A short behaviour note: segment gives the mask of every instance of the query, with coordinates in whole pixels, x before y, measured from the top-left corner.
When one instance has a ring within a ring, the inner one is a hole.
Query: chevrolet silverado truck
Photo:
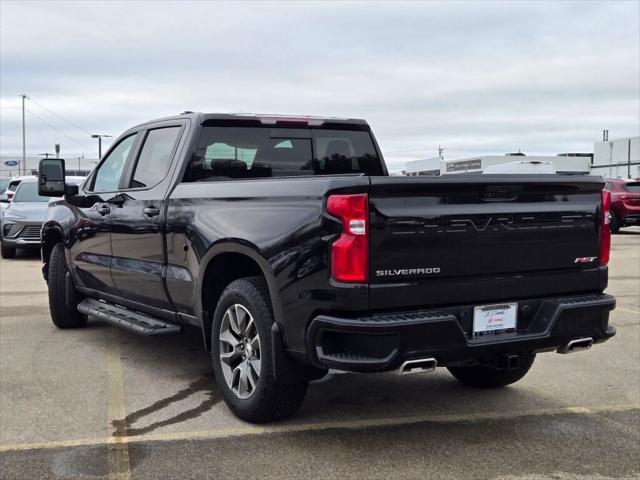
[[[42,259],[53,323],[61,329],[82,327],[89,316],[143,335],[167,335],[192,326],[202,331],[204,347],[211,352],[214,376],[229,408],[240,418],[253,422],[266,422],[291,415],[302,402],[310,380],[322,377],[327,371],[419,373],[445,367],[461,382],[472,387],[500,387],[518,381],[528,372],[538,352],[572,353],[612,338],[616,330],[607,323],[616,300],[606,293],[610,237],[608,209],[610,197],[600,177],[552,175],[465,175],[433,177],[390,177],[369,124],[359,119],[188,113],[135,126],[120,136],[81,186],[64,183],[64,160],[42,159],[39,169],[39,194],[64,197],[51,202],[42,230]]]

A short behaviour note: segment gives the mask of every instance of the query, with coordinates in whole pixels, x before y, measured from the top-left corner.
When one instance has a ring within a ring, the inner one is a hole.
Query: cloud
[[[36,154],[60,140],[71,157],[96,146],[86,132],[117,133],[141,121],[189,110],[312,114],[363,117],[370,121],[391,169],[402,168],[406,160],[434,156],[440,143],[449,159],[480,153],[502,153],[519,148],[531,153],[556,153],[562,151],[590,151],[602,128],[609,128],[612,138],[640,134],[640,8],[638,2],[409,2],[405,3],[277,2],[1,2],[0,59],[1,88],[0,149],[3,155],[21,151],[19,99],[15,95],[24,93],[83,128],[74,128],[31,103],[29,109],[66,134],[62,135],[28,114],[28,152]]]

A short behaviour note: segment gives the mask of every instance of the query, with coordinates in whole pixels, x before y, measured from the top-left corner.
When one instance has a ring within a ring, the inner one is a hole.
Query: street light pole
[[[22,162],[23,174],[26,174],[26,138],[25,115],[25,103],[26,95],[22,94],[21,96],[22,104]]]
[[[93,134],[92,133],[91,138],[97,138],[98,140],[98,151],[99,155],[98,156],[98,160],[100,160],[102,156],[102,138],[107,138],[111,137],[111,135],[101,134]]]

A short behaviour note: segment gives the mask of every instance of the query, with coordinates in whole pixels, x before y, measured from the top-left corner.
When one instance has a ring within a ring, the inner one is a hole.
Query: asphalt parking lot
[[[302,409],[291,420],[258,427],[238,421],[224,405],[212,380],[208,354],[202,348],[198,331],[167,338],[142,338],[92,320],[84,330],[58,331],[49,320],[47,297],[38,257],[23,255],[0,264],[0,478],[7,479],[289,478],[358,479],[380,478],[557,478],[561,479],[638,478],[640,474],[640,228],[633,228],[613,237],[609,292],[617,297],[618,305],[611,318],[619,333],[611,341],[575,355],[541,354],[527,378],[509,388],[493,391],[472,390],[461,385],[444,370],[419,376],[333,374],[311,385]]]

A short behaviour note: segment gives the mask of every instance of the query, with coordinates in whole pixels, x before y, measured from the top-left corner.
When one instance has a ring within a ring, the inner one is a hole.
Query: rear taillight
[[[600,265],[607,265],[610,257],[611,234],[610,227],[610,213],[609,213],[611,202],[611,193],[606,190],[602,190],[602,212],[600,234]]]
[[[339,238],[331,245],[331,266],[332,278],[340,282],[362,283],[368,280],[368,194],[347,194],[345,195],[330,195],[327,201],[327,209],[328,213],[341,219],[343,226],[343,230]]]

